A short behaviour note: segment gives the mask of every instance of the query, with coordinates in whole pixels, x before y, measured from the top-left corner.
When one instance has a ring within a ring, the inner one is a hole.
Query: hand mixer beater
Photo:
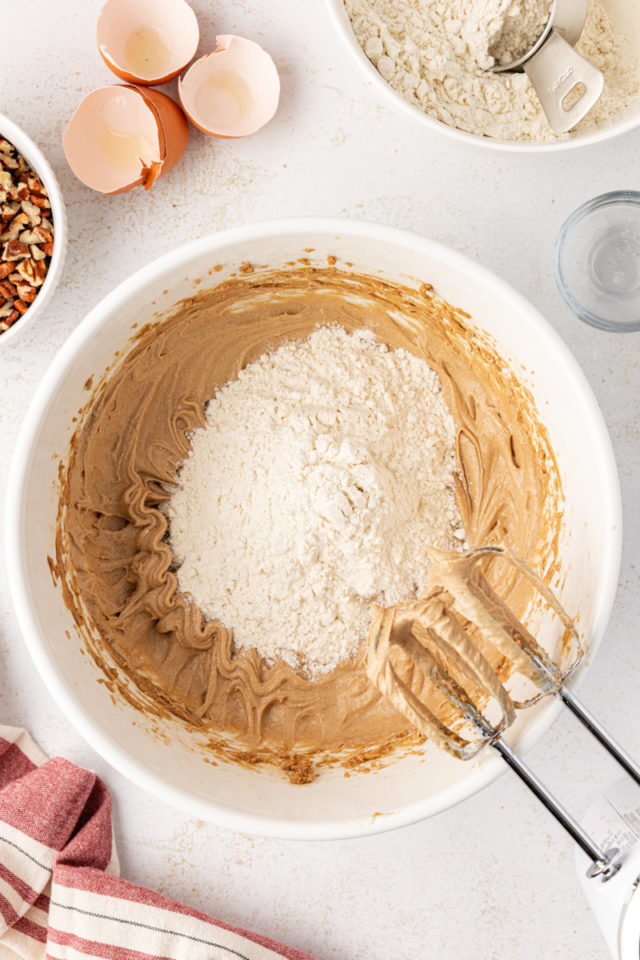
[[[555,817],[593,861],[587,875],[607,880],[621,868],[617,848],[602,850],[501,736],[516,717],[515,711],[551,694],[558,697],[639,785],[640,768],[566,686],[565,682],[582,660],[585,651],[577,629],[553,593],[534,571],[506,547],[485,546],[458,553],[429,550],[432,563],[429,587],[424,597],[385,608],[375,606],[369,636],[367,671],[369,678],[405,717],[436,745],[463,760],[471,759],[487,746],[495,750]],[[560,622],[563,633],[559,666],[490,585],[482,566],[493,558],[500,558],[534,588],[538,605]],[[524,700],[507,690],[499,676],[509,673],[523,685]]]

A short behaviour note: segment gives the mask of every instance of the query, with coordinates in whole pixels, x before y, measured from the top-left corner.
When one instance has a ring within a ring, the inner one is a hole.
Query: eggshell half
[[[217,37],[217,47],[213,52],[198,59],[179,81],[178,90],[183,109],[194,125],[207,134],[223,138],[238,138],[254,133],[267,123],[275,113],[279,102],[280,86],[278,72],[270,55],[257,43],[237,36],[226,35]]]
[[[168,172],[182,156],[188,140],[188,124],[178,105],[163,93],[131,86],[113,85],[96,89],[85,97],[73,115],[62,137],[63,150],[73,172],[85,185],[105,194],[121,193],[142,185],[148,190],[158,177]]]
[[[129,82],[144,85],[164,83],[178,75],[194,57],[199,40],[199,30],[195,13],[185,0],[107,0],[99,15],[96,32],[96,40],[100,54],[109,68],[119,77]]]

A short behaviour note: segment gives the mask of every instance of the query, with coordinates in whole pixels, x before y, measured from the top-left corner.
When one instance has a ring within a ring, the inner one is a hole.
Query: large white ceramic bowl
[[[449,137],[457,141],[493,150],[523,153],[538,153],[549,154],[602,142],[640,126],[640,96],[634,107],[617,116],[612,116],[606,125],[595,131],[574,135],[564,140],[545,142],[527,142],[509,141],[480,136],[459,130],[430,116],[408,101],[384,79],[366,55],[355,36],[343,0],[326,0],[327,8],[335,28],[346,47],[354,63],[386,102],[403,112],[425,128]],[[640,11],[637,0],[600,0],[609,15],[620,44],[629,51],[630,61],[640,62]]]
[[[213,274],[216,283],[245,261],[279,266],[303,255],[324,266],[328,254],[353,264],[354,268],[406,283],[431,282],[445,299],[469,312],[477,324],[492,334],[502,355],[511,359],[533,393],[557,457],[566,497],[562,596],[569,609],[581,611],[581,625],[595,648],[604,633],[616,587],[620,553],[621,513],[617,475],[606,428],[588,384],[563,342],[529,303],[497,277],[456,252],[419,236],[371,223],[317,218],[251,224],[193,241],[141,269],[101,301],[82,322],[53,361],[28,412],[13,461],[6,513],[6,542],[11,590],[24,638],[48,689],[83,737],[113,765],[151,793],[197,817],[245,832],[289,838],[337,838],[378,832],[425,818],[473,794],[504,770],[497,757],[467,765],[429,747],[424,757],[401,757],[379,771],[345,777],[342,769],[327,772],[308,786],[293,786],[274,771],[206,764],[197,750],[186,748],[180,725],[167,723],[165,738],[157,739],[127,702],[114,703],[91,658],[83,654],[71,617],[53,583],[46,556],[54,554],[54,534],[58,493],[57,458],[66,456],[75,413],[87,402],[85,383],[90,375],[100,376],[127,341],[134,323],[157,322],[158,312],[194,292],[194,281],[213,284],[209,270],[220,263],[224,269]],[[558,710],[548,702],[522,714],[512,734],[524,750],[540,737]]]

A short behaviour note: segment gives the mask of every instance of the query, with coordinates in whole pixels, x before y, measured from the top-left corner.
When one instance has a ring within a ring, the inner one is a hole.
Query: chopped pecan
[[[46,275],[47,267],[44,261],[35,261],[31,259],[23,259],[17,265],[15,273],[19,275],[19,277],[35,287],[42,285]],[[10,274],[10,279],[14,278],[14,274]]]
[[[34,264],[35,277],[36,281],[35,285],[38,286],[42,285],[46,276],[48,265],[43,261],[39,261]]]
[[[0,333],[8,328],[26,312],[37,296],[39,288],[44,282],[53,252],[54,240],[50,201],[43,183],[27,162],[8,141],[0,138]]]
[[[51,233],[45,230],[39,225],[29,230],[23,230],[19,237],[20,241],[28,245],[48,242],[52,237]]]
[[[11,201],[4,204],[0,210],[0,218],[6,223],[13,219],[20,211],[20,203]]]
[[[26,184],[31,194],[32,194],[46,198],[47,195],[43,185],[39,177],[33,175],[27,178]]]
[[[16,282],[25,281],[35,287],[35,261],[28,259],[22,259],[16,266],[15,272],[10,275],[10,279]]]
[[[16,288],[17,294],[20,299],[29,304],[32,303],[35,298],[37,293],[37,289],[32,287],[26,283],[17,283]]]
[[[50,210],[50,203],[47,197],[42,197],[31,193],[30,198],[31,202],[35,205],[40,209]]]
[[[15,261],[20,260],[29,255],[28,247],[17,239],[11,239],[5,243],[2,252],[2,259],[6,261]]]
[[[6,225],[6,229],[0,236],[0,241],[2,242],[16,238],[24,230],[25,224],[29,221],[24,213],[19,213],[10,221]]]
[[[21,201],[22,209],[29,219],[29,225],[34,226],[41,222],[41,213],[39,207],[30,201],[28,199]]]

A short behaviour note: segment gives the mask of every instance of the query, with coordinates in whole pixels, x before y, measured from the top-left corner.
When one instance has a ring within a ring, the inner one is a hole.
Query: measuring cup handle
[[[554,29],[541,47],[524,65],[524,69],[534,85],[548,121],[554,131],[560,133],[568,132],[585,116],[598,100],[604,87],[604,79],[602,73],[584,58]],[[584,90],[575,103],[567,109],[563,105],[567,95],[578,85],[583,85]]]

